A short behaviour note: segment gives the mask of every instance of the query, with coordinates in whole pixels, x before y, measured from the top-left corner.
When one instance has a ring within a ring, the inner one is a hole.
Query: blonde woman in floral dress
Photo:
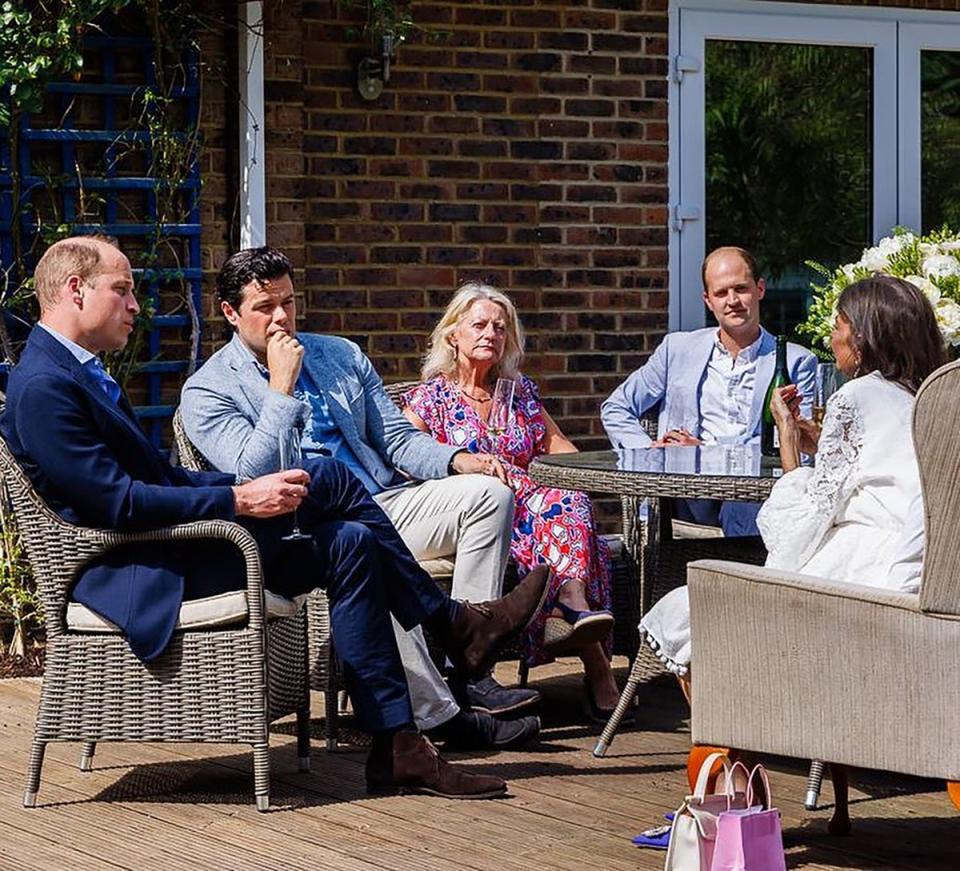
[[[542,614],[530,625],[526,640],[526,663],[534,665],[550,661],[558,652],[576,652],[584,663],[587,712],[596,720],[605,720],[619,698],[609,661],[609,639],[612,626],[610,557],[605,542],[596,535],[592,504],[584,493],[537,486],[526,473],[530,462],[541,454],[577,451],[544,409],[535,382],[520,372],[523,339],[515,308],[506,295],[484,284],[467,283],[458,290],[432,334],[422,374],[423,382],[404,396],[406,415],[416,427],[431,433],[439,442],[462,446],[465,450],[497,456],[487,473],[502,476],[515,492],[515,512],[511,552],[522,576],[538,565],[548,564],[553,572],[553,584]],[[486,426],[497,378],[514,379],[515,388],[510,421],[504,431],[493,434]]]

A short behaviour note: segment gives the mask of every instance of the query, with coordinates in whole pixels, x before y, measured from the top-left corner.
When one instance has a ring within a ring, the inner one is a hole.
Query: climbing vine
[[[152,180],[155,223],[134,263],[148,274],[162,265],[175,276],[180,256],[163,227],[183,222],[190,205],[182,187],[199,158],[202,145],[198,128],[185,129],[178,93],[186,81],[184,59],[199,53],[199,36],[206,31],[221,33],[225,23],[197,9],[193,0],[36,0],[31,4],[2,0],[0,7],[0,95],[0,126],[5,128],[9,155],[13,214],[10,226],[13,254],[0,283],[0,306],[21,308],[32,298],[33,288],[29,270],[30,255],[73,232],[73,223],[102,223],[103,198],[83,185],[85,177],[109,175],[111,171],[141,156],[142,173]],[[41,114],[47,107],[45,97],[50,83],[81,78],[85,73],[83,43],[86,36],[102,31],[104,21],[124,13],[135,18],[151,37],[154,48],[152,83],[136,90],[125,113],[127,130],[145,132],[146,136],[127,136],[123,129],[105,150],[99,166],[63,167],[57,175],[47,172],[42,191],[25,191],[20,162],[20,120],[24,113]],[[122,384],[134,373],[152,313],[144,280],[138,290],[143,314],[125,351],[108,358],[107,365]],[[67,185],[76,189],[76,215],[73,221],[65,221],[59,195]],[[193,326],[190,348],[198,348],[199,317],[189,292],[181,295]],[[6,362],[15,362],[17,351],[0,318],[0,351]],[[23,216],[32,218],[33,232],[24,233]],[[123,216],[131,223],[140,223],[143,216],[132,213]],[[195,367],[195,351],[187,369]]]
[[[47,245],[74,232],[74,224],[104,224],[104,197],[84,183],[86,179],[121,174],[136,166],[136,174],[151,179],[152,221],[150,233],[130,256],[134,266],[142,269],[144,277],[137,289],[143,313],[127,347],[106,361],[121,384],[136,370],[152,314],[147,284],[162,269],[166,281],[176,281],[182,252],[164,228],[184,222],[196,191],[185,186],[200,158],[202,143],[198,129],[185,123],[180,95],[187,80],[186,62],[199,56],[199,37],[205,30],[221,33],[225,22],[205,18],[189,0],[0,0],[0,132],[6,139],[10,178],[12,256],[0,278],[0,306],[25,314],[34,303],[29,264]],[[137,32],[150,35],[154,48],[149,83],[135,89],[121,113],[115,139],[104,147],[101,157],[78,156],[74,166],[45,166],[42,160],[33,161],[30,174],[43,180],[26,189],[20,157],[21,120],[26,113],[50,120],[49,127],[62,126],[75,105],[72,97],[62,117],[52,119],[48,91],[51,83],[82,79],[85,72],[84,39],[118,23],[121,14],[137,24]],[[7,653],[24,656],[27,637],[38,627],[36,596],[13,519],[0,496],[0,617],[9,637]],[[189,312],[192,329],[188,374],[196,364],[200,320],[189,291],[178,295]],[[16,362],[17,350],[0,316],[0,354],[5,362]],[[136,205],[118,200],[118,223],[143,223]],[[63,193],[69,187],[73,190],[75,207],[71,220],[65,220]]]

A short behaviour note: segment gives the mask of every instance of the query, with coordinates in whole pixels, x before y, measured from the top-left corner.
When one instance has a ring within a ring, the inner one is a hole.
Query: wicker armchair
[[[301,771],[309,770],[309,703],[305,617],[301,608],[291,617],[267,622],[259,554],[255,541],[239,524],[221,521],[202,521],[133,534],[78,527],[64,522],[46,505],[0,439],[0,469],[38,589],[47,633],[46,664],[24,797],[25,807],[35,806],[46,744],[53,741],[83,742],[80,770],[90,770],[96,742],[117,741],[249,743],[253,746],[256,805],[261,812],[269,807],[269,723],[278,718],[296,712]],[[239,623],[206,628],[178,629],[165,653],[147,665],[135,658],[121,632],[108,624],[92,631],[78,631],[68,620],[68,595],[79,567],[110,549],[127,543],[181,540],[223,538],[238,546],[246,561],[246,611]]]
[[[926,536],[922,581],[919,593],[913,594],[729,562],[699,562],[689,568],[692,645],[697,657],[691,723],[694,743],[878,769],[947,780],[951,799],[960,809],[960,731],[955,727],[960,697],[957,675],[960,670],[960,552],[956,544],[960,510],[960,362],[953,362],[930,374],[915,397],[912,427],[922,486]],[[845,787],[835,784],[836,802],[835,831],[847,829]]]

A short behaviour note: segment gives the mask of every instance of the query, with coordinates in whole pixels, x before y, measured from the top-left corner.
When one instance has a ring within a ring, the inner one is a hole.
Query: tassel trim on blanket
[[[657,639],[652,635],[641,625],[638,627],[641,642],[645,642],[655,655],[670,673],[682,677],[686,676],[689,670],[689,665],[685,665],[678,663],[672,659],[663,652]]]

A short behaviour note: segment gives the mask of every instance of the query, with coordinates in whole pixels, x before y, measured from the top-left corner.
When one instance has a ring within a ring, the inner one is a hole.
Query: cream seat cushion
[[[213,628],[243,622],[247,616],[246,592],[242,589],[199,599],[185,601],[181,606],[176,629],[198,629]],[[120,628],[80,603],[69,602],[67,608],[66,621],[68,629],[81,632],[120,633]],[[306,599],[306,594],[292,599],[285,598],[265,590],[267,614],[268,620],[295,616]]]

